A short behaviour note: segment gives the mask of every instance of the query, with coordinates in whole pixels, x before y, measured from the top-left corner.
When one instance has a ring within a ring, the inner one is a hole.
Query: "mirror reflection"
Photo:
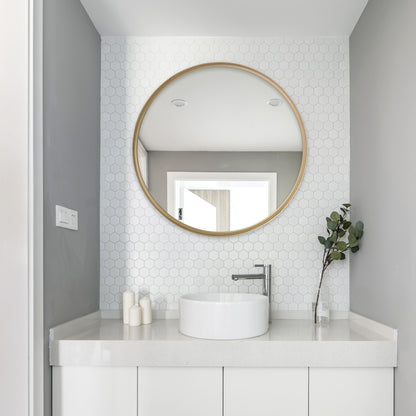
[[[191,230],[206,234],[227,235],[247,231],[268,221],[286,206],[299,184],[303,173],[306,156],[306,141],[302,122],[296,108],[287,95],[276,83],[254,70],[234,64],[205,64],[179,73],[163,84],[151,97],[141,112],[136,127],[134,142],[134,155],[136,171],[146,194],[157,209],[177,224]]]

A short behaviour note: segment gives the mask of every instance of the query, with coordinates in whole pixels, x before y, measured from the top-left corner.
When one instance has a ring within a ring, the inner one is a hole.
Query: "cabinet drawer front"
[[[224,416],[308,416],[308,372],[307,368],[224,368]]]
[[[310,368],[310,416],[389,416],[393,415],[393,368]]]
[[[137,416],[137,367],[53,367],[53,416],[112,416],[116,415],[131,416]]]
[[[214,368],[142,367],[138,367],[138,416],[161,416],[165,415],[174,416],[222,416],[222,368]]]

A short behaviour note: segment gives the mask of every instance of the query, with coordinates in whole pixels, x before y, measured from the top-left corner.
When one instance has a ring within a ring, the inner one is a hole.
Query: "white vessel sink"
[[[196,293],[182,296],[179,301],[179,328],[180,332],[186,335],[198,338],[226,340],[249,338],[261,335],[268,331],[269,323],[269,305],[267,296],[255,294],[233,293]]]

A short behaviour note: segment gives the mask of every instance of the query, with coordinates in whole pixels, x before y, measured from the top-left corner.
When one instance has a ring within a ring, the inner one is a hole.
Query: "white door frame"
[[[179,181],[193,181],[216,180],[220,181],[224,180],[233,181],[266,181],[269,185],[269,212],[271,213],[276,209],[277,203],[277,174],[273,172],[178,172],[167,172],[167,210],[169,214],[175,218],[177,218],[176,195],[176,183]]]
[[[30,27],[29,38],[30,56],[29,77],[30,91],[29,112],[30,116],[29,141],[29,269],[29,410],[29,416],[44,416],[44,347],[43,292],[43,163],[43,0],[29,0],[30,9],[29,22]]]
[[[1,196],[0,213],[3,221],[0,239],[0,325],[2,329],[0,363],[0,414],[22,416],[43,416],[43,241],[42,114],[42,22],[43,0],[16,1],[4,0],[0,5],[0,34],[3,40],[0,47],[2,59],[2,75],[0,79],[0,176]]]

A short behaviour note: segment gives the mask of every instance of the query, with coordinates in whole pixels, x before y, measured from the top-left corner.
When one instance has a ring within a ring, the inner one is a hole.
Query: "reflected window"
[[[167,191],[168,213],[178,220],[190,226],[211,231],[221,232],[244,228],[261,221],[272,213],[276,207],[277,185],[277,174],[273,172],[167,172]]]

